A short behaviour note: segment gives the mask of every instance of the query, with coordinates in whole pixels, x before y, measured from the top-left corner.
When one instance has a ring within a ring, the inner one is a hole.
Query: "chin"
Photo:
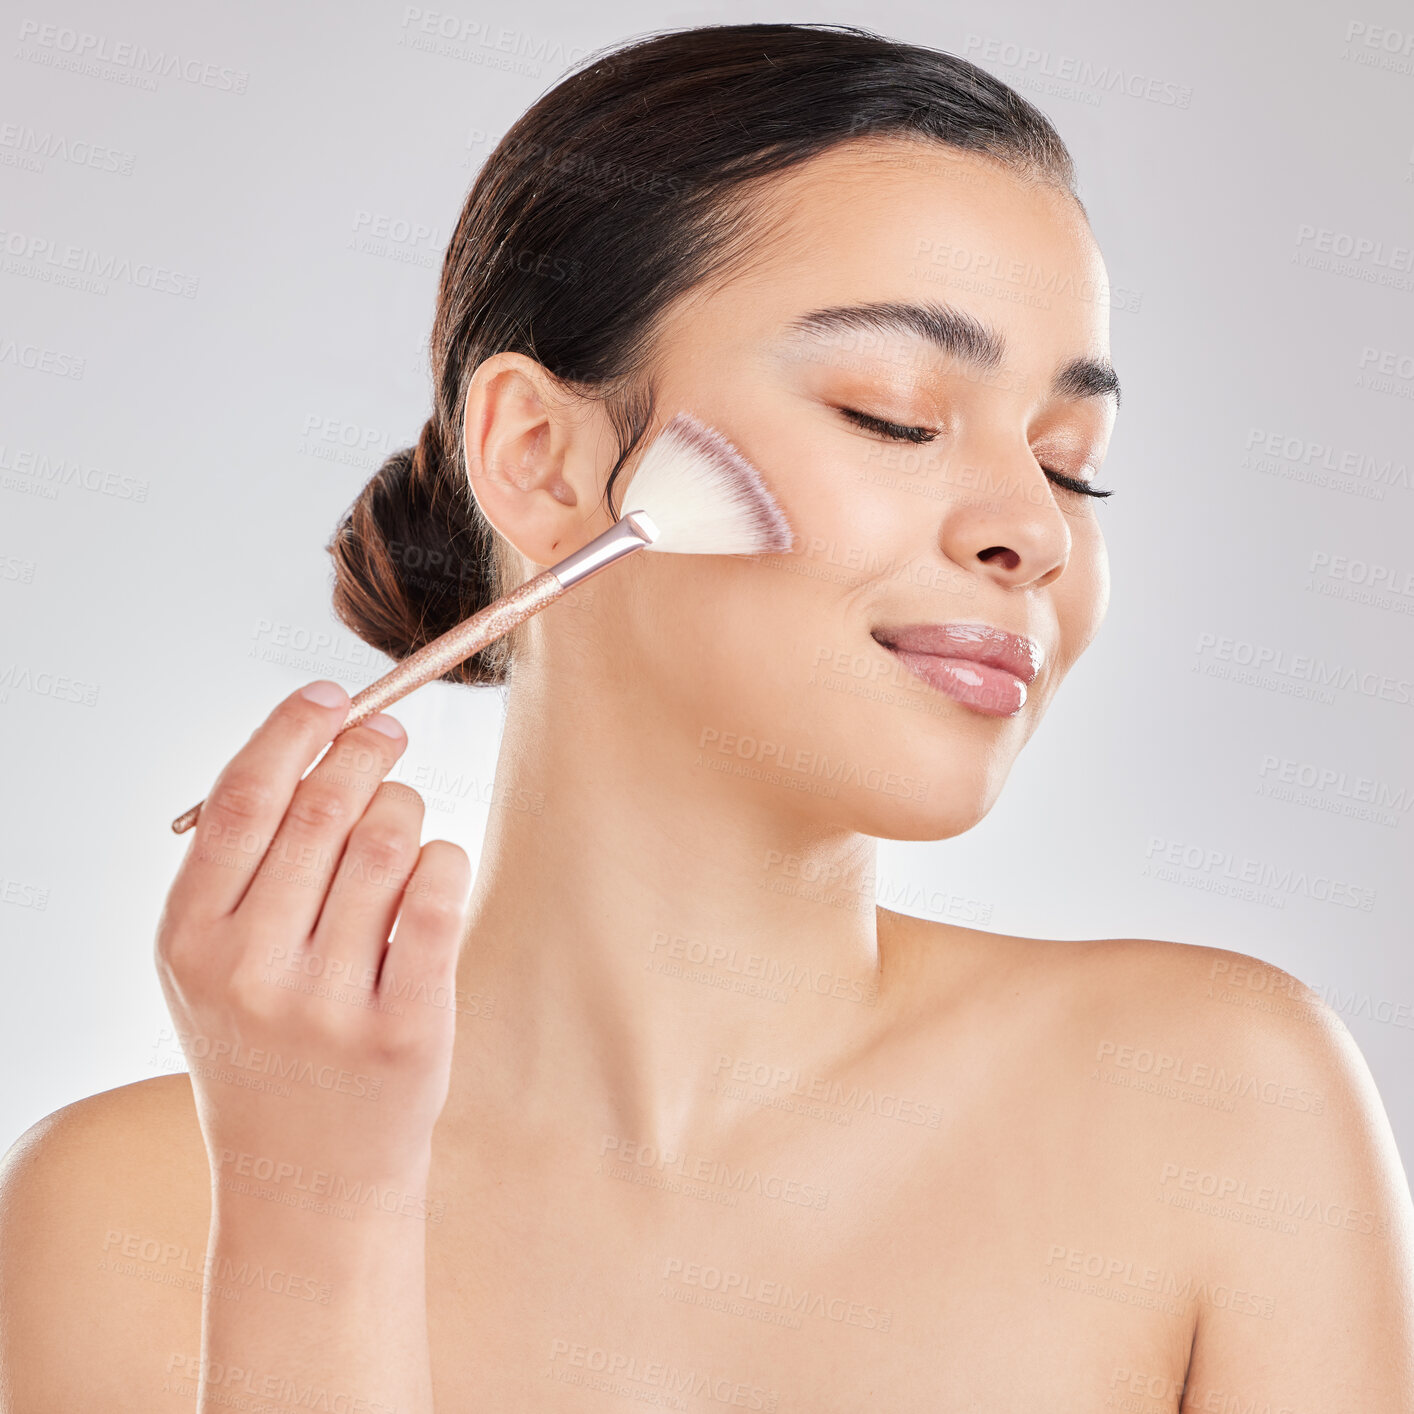
[[[1000,793],[1005,777],[1005,768],[998,774],[996,760],[970,759],[937,763],[936,752],[917,754],[910,763],[901,760],[899,768],[840,794],[833,803],[837,808],[836,819],[852,830],[878,838],[905,841],[932,841],[953,838],[974,827],[987,815]]]

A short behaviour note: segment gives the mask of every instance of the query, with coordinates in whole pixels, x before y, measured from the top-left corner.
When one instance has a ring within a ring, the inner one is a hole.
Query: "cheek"
[[[675,556],[641,557],[642,578],[629,613],[629,641],[614,653],[640,663],[640,700],[653,699],[655,720],[663,732],[696,741],[708,728],[761,742],[763,750],[841,753],[841,731],[852,742],[860,705],[856,699],[820,689],[815,680],[820,663],[842,651],[854,661],[869,645],[854,641],[842,624],[840,576],[849,574],[830,559],[838,556],[838,528],[816,521],[807,532],[818,543],[837,545],[808,558],[800,552],[772,560],[738,561],[723,557]]]
[[[780,682],[794,634],[803,631],[811,582],[793,571],[798,556],[760,562],[713,556],[663,555],[641,557],[622,627],[628,654],[640,661],[664,703],[691,719],[704,712],[716,724],[764,694],[772,698]]]
[[[1077,659],[1095,637],[1107,611],[1109,601],[1110,581],[1108,556],[1102,532],[1097,522],[1091,520],[1083,533],[1073,533],[1071,558],[1065,573],[1057,583],[1054,592],[1060,637],[1058,659],[1067,668]]]
[[[650,653],[659,691],[684,717],[741,715],[779,724],[798,719],[820,645],[839,646],[841,605],[898,537],[897,520],[865,481],[867,443],[841,437],[811,418],[784,415],[775,401],[748,392],[738,397],[730,416],[699,393],[693,408],[755,463],[797,537],[792,553],[759,561],[707,556],[646,555],[625,566],[625,583],[635,582],[624,631],[642,653]]]
[[[812,560],[846,561],[852,554],[858,564],[865,552],[875,552],[899,533],[897,511],[870,481],[878,481],[877,452],[869,441],[842,435],[822,420],[813,418],[795,421],[777,419],[753,435],[752,446],[767,480],[798,537],[796,556]]]

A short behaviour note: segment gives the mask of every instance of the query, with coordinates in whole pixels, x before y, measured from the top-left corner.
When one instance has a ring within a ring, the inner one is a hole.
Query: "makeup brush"
[[[636,508],[623,514],[612,527],[569,556],[426,645],[355,696],[337,737],[498,639],[592,575],[639,550],[694,554],[754,555],[789,552],[794,533],[756,468],[716,431],[687,413],[678,413],[645,449],[624,496]],[[185,833],[196,824],[203,800],[173,820],[173,833]]]

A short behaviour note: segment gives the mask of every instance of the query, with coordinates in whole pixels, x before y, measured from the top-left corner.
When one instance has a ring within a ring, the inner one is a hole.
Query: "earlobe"
[[[550,565],[607,525],[588,526],[585,508],[597,505],[590,487],[575,485],[594,472],[578,449],[578,421],[563,415],[570,410],[543,368],[526,356],[508,352],[494,355],[477,367],[468,389],[464,420],[465,456],[470,487],[483,514],[495,529],[533,564]]]

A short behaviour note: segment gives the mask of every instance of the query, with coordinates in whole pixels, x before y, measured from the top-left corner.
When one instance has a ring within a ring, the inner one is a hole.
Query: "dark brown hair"
[[[749,202],[753,184],[850,139],[901,135],[983,154],[1032,179],[1060,187],[1079,203],[1070,155],[1047,119],[1007,85],[961,57],[836,24],[759,23],[683,28],[591,55],[525,112],[490,154],[470,190],[443,261],[430,347],[434,407],[414,446],[390,456],[344,515],[327,547],[335,563],[334,611],[361,639],[399,660],[513,588],[518,560],[478,511],[464,465],[462,419],[468,383],[480,362],[500,350],[524,353],[576,394],[601,400],[619,439],[619,453],[605,495],[652,423],[651,360],[658,317],[679,296],[718,277],[760,247],[767,234]],[[464,684],[505,682],[514,642],[505,638],[444,675]]]

